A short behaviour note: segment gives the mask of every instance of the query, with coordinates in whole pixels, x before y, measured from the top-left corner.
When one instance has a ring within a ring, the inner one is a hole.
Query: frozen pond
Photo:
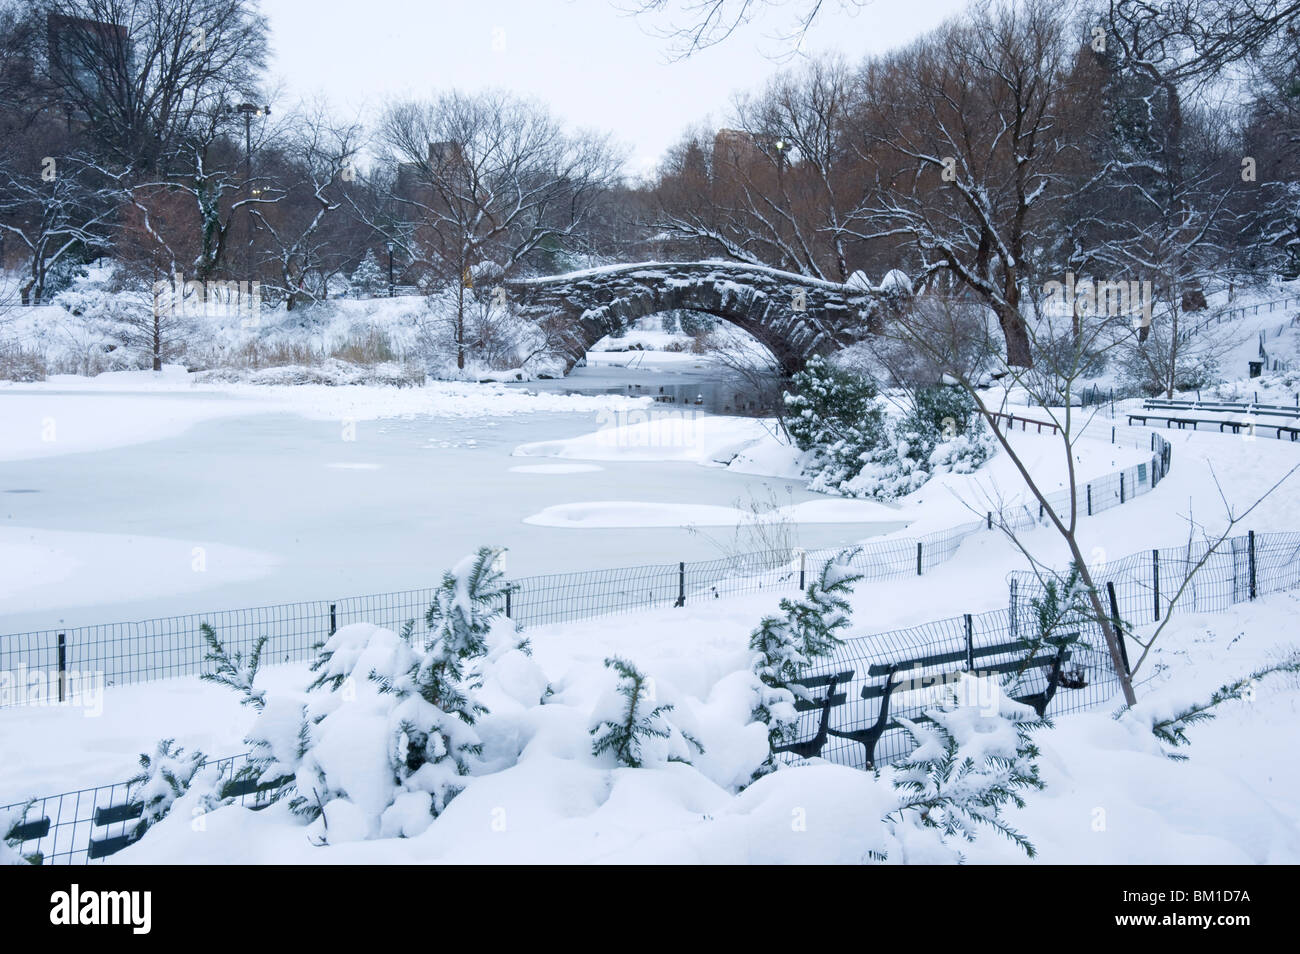
[[[717,543],[679,527],[571,528],[526,524],[524,519],[554,505],[608,501],[748,507],[751,499],[793,503],[815,499],[796,481],[747,476],[691,463],[575,462],[510,456],[520,443],[569,437],[596,430],[603,423],[596,413],[537,413],[481,419],[422,417],[357,422],[354,434],[344,435],[339,423],[271,413],[203,421],[172,437],[113,449],[0,463],[0,527],[122,535],[85,572],[106,582],[102,589],[51,584],[17,592],[0,607],[0,633],[401,590],[431,585],[443,569],[482,544],[508,546],[510,576],[713,558],[722,555]],[[837,545],[895,529],[902,524],[822,524],[799,526],[797,543],[809,547]],[[187,564],[195,547],[214,554],[231,547],[254,552],[240,580],[217,574],[195,578]],[[162,537],[178,543],[169,552],[121,542],[124,537]],[[141,583],[127,599],[115,598],[113,580]],[[709,527],[713,539],[731,539],[730,527]],[[183,574],[185,587],[167,587],[165,579]]]

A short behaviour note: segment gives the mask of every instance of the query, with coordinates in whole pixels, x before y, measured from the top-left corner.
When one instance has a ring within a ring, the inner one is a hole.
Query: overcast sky
[[[670,61],[670,42],[654,34],[655,20],[631,16],[619,8],[620,0],[262,0],[261,7],[271,21],[272,76],[282,84],[282,104],[323,92],[337,108],[364,116],[391,95],[427,96],[438,90],[500,88],[541,100],[560,118],[574,125],[611,131],[629,152],[629,172],[647,172],[690,125],[709,118],[722,125],[734,91],[754,89],[784,66],[773,58],[789,48],[775,37],[790,26],[789,13],[775,7],[720,45],[678,62]],[[843,12],[832,1],[804,42],[806,50],[839,50],[852,60],[909,40],[964,6],[964,0],[873,0],[858,12]]]

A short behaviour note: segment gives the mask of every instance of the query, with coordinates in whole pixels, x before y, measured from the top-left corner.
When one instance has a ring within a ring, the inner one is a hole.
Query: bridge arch
[[[506,291],[523,313],[544,320],[559,317],[565,329],[566,372],[602,337],[620,334],[638,319],[664,311],[687,310],[706,313],[741,328],[770,350],[784,375],[796,373],[814,354],[828,354],[878,329],[890,296],[881,290],[848,286],[763,267],[729,262],[708,261],[687,263],[645,263],[597,268],[563,275],[506,281]]]

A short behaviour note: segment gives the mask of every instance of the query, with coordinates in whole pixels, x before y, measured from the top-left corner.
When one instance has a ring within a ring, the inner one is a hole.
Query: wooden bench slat
[[[1053,665],[1055,656],[1045,657],[1040,656],[1026,664],[1020,659],[979,666],[973,671],[977,674],[1014,672],[1024,666],[1026,670],[1047,668]],[[956,672],[965,672],[965,670],[954,670],[950,669],[938,672],[923,673],[921,678],[927,681],[927,685],[918,688],[928,688],[932,685],[937,685],[943,676]],[[884,691],[884,685],[864,687],[859,696],[863,699],[880,698]],[[1068,651],[1062,655],[1062,661],[1068,661],[1072,655]],[[900,670],[898,674],[902,675],[904,671]],[[875,675],[885,675],[885,673],[879,673]],[[931,684],[928,680],[934,680]]]
[[[814,700],[813,701],[796,698],[795,703],[796,712],[819,711],[826,707],[826,699]],[[842,692],[837,692],[831,698],[830,706],[834,708],[844,704],[847,699],[847,694]]]
[[[88,857],[92,859],[107,857],[122,850],[138,840],[134,834],[126,834],[97,840],[93,839],[89,842]]]
[[[142,801],[103,808],[96,808],[93,817],[93,823],[98,826],[131,820],[142,816],[144,808]]]
[[[9,840],[27,841],[42,838],[48,834],[52,823],[48,817],[44,817],[14,826],[5,837]]]
[[[806,688],[816,688],[828,685],[831,681],[842,682],[846,682],[853,678],[854,670],[846,670],[840,673],[802,678],[795,681],[797,684]]]
[[[868,675],[874,677],[885,677],[892,668],[900,674],[911,669],[918,664],[925,668],[953,662],[965,662],[967,655],[965,649],[933,656],[912,658],[894,662],[873,664],[868,667]],[[989,646],[975,647],[971,655],[977,658],[1016,652],[1024,652],[1027,646],[1022,642],[1009,642]],[[1049,642],[1053,649],[1057,648],[1060,642],[1072,642],[1078,638],[1079,634],[1074,632],[1065,634],[1057,640]]]

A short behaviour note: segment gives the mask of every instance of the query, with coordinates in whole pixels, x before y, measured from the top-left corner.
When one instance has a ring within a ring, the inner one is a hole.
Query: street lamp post
[[[245,158],[245,182],[253,195],[259,194],[260,190],[251,190],[251,121],[254,116],[262,117],[270,114],[270,107],[256,104],[249,102],[244,102],[227,109],[228,115],[242,114],[244,122],[246,147]],[[252,251],[254,227],[253,208],[250,203],[248,215],[248,246],[247,255],[249,268],[252,264]]]
[[[777,156],[778,178],[780,187],[783,189],[783,172],[785,151],[789,148],[789,144],[783,139],[778,139],[774,145]]]
[[[394,274],[393,261],[394,243],[390,240],[384,243],[388,254],[388,272],[389,298],[394,297]]]

